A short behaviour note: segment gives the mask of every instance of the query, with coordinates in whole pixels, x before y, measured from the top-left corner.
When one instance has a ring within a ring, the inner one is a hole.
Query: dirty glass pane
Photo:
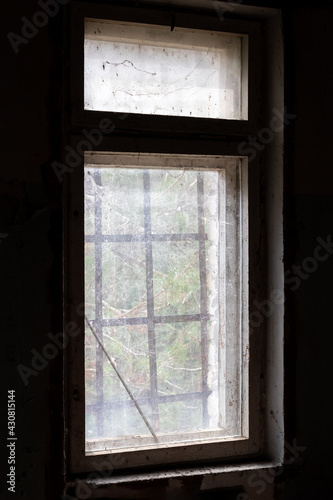
[[[151,172],[151,203],[152,231],[156,233],[196,233],[198,228],[198,212],[196,203],[193,203],[197,195],[197,172],[193,171],[176,170],[172,171],[157,170]]]
[[[149,368],[148,337],[146,325],[133,325],[125,327],[103,328],[103,341],[106,349],[112,356],[116,365],[121,371],[131,392],[136,399],[142,405],[147,416],[151,414],[147,399],[149,395],[150,385]],[[104,357],[104,374],[103,381],[104,403],[104,416],[105,420],[104,429],[104,435],[114,437],[136,434],[147,434],[147,429],[141,417],[109,362]]]
[[[142,186],[142,173],[135,170],[127,170],[125,177],[120,169],[101,169],[101,174],[103,190],[102,203],[102,232],[105,234],[136,234],[144,232],[143,209],[143,202],[141,190]],[[135,210],[132,209],[135,205]]]
[[[232,159],[216,168],[201,167],[205,161],[197,158],[192,169],[181,168],[182,159],[168,160],[168,168],[137,166],[134,156],[123,157],[119,154],[96,155],[85,166],[85,312],[92,326],[86,326],[85,346],[86,392],[86,453],[100,450],[163,445],[169,443],[192,441],[212,435],[231,436],[239,435],[241,427],[241,312],[242,308],[244,261],[242,246],[246,240],[243,223],[246,212],[242,199],[240,162]],[[162,158],[156,157],[156,165]]]
[[[97,192],[96,185],[91,176],[85,181],[85,208],[86,206],[85,213],[85,234],[90,235],[94,234],[95,230],[95,220],[94,207],[95,197]]]
[[[160,26],[150,27],[128,23],[104,22],[90,20],[85,25],[85,109],[90,110],[123,112],[161,115],[234,119],[247,119],[242,113],[246,107],[245,102],[248,96],[242,96],[242,44],[242,37],[237,35],[232,36],[215,32],[208,33],[200,30],[193,30],[175,27],[171,32],[170,27]]]
[[[86,242],[85,247],[85,305],[86,313],[90,319],[95,319],[95,248],[93,244]]]
[[[200,280],[199,257],[198,241],[178,242],[168,242],[157,242],[153,244],[154,280],[155,304],[155,313],[159,315],[176,315],[200,313]]]
[[[102,290],[103,318],[122,318],[129,317],[146,316],[146,275],[145,248],[143,243],[123,242],[125,243],[103,243],[102,246]]]
[[[148,342],[147,325],[129,325],[126,326],[103,328],[103,339],[105,348],[110,352],[117,366],[121,367],[127,382],[130,386],[132,394],[138,399],[149,396],[149,367]],[[110,365],[105,358],[104,365],[105,374],[103,388],[105,401],[127,401],[130,399],[114,371],[109,369]]]
[[[96,393],[96,341],[91,331],[88,328],[85,332],[85,379],[86,425],[86,437],[88,440],[97,436],[97,422],[96,415],[94,410],[97,402]]]
[[[200,422],[202,421],[202,403],[200,398],[187,401],[178,401],[167,404],[163,403],[160,406],[160,411],[161,415],[160,420],[161,431],[165,433],[193,431],[201,428]]]
[[[86,343],[85,341],[86,361],[86,403],[88,406],[96,403],[96,386],[95,388],[96,380],[96,359],[95,355],[96,347],[96,341],[92,333],[87,328],[86,333]]]
[[[200,341],[200,322],[179,322],[160,325],[157,325],[155,329],[158,365],[158,391],[161,395],[184,394],[197,392],[202,390]],[[199,422],[201,423],[201,417]]]
[[[100,169],[85,169],[85,187],[86,191],[85,202],[86,207],[85,228],[85,234],[93,234],[95,221],[95,211],[92,203],[98,199],[101,201],[101,216],[102,232],[105,234],[135,234],[144,232],[143,214],[142,181],[142,171],[127,169],[125,177],[120,169],[108,169],[102,168]],[[137,210],[132,210],[134,205]]]

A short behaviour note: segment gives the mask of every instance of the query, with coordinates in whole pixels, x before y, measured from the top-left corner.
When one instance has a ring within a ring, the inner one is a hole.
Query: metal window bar
[[[187,401],[202,398],[202,411],[203,427],[207,427],[209,423],[208,409],[207,411],[209,391],[207,383],[208,365],[207,340],[207,322],[209,318],[207,307],[207,287],[206,254],[205,245],[208,237],[205,232],[203,203],[204,191],[204,183],[202,174],[198,171],[197,178],[198,233],[170,234],[151,234],[150,171],[144,170],[144,215],[145,233],[141,235],[102,235],[102,202],[98,187],[95,191],[95,235],[85,235],[85,242],[93,243],[95,248],[95,319],[91,321],[100,340],[103,341],[103,327],[146,324],[148,331],[149,359],[150,369],[150,385],[151,393],[150,397],[137,399],[140,405],[150,404],[152,409],[153,429],[158,432],[159,419],[158,414],[158,404],[177,401]],[[200,303],[200,314],[195,314],[168,316],[154,316],[153,266],[152,245],[156,241],[199,241]],[[102,244],[108,242],[134,242],[132,241],[145,242],[146,262],[147,317],[131,318],[122,317],[110,319],[103,319],[102,296]],[[202,387],[200,392],[164,396],[158,395],[157,384],[157,370],[155,324],[165,323],[201,321],[201,341]],[[104,433],[104,409],[112,410],[115,406],[125,407],[134,405],[132,401],[113,401],[112,403],[104,402],[103,385],[103,353],[101,348],[96,342],[96,390],[97,400],[95,404],[87,405],[87,410],[96,412],[98,435],[103,438]],[[93,176],[96,186],[102,187],[100,170],[96,169]]]
[[[150,174],[148,170],[145,170],[143,174],[144,188],[144,217],[145,239],[146,267],[147,308],[149,358],[150,376],[151,402],[153,423],[153,429],[157,432],[159,423],[158,414],[157,389],[157,371],[156,348],[154,317],[153,265],[152,243],[151,234],[151,211],[150,188]]]
[[[198,223],[199,245],[199,261],[200,283],[200,302],[201,324],[201,349],[202,371],[202,393],[203,415],[203,426],[208,427],[209,423],[207,394],[208,390],[207,380],[208,372],[207,334],[207,284],[206,261],[206,254],[205,247],[206,243],[205,232],[205,226],[203,202],[204,194],[204,184],[202,174],[198,171],[197,178],[197,189],[198,211]]]
[[[99,170],[94,170],[94,180],[96,187],[94,196],[95,216],[95,243],[94,247],[95,253],[95,318],[96,332],[101,342],[103,342],[103,334],[102,321],[103,317],[102,298],[102,212],[101,189],[97,189],[102,186],[101,178],[101,174]],[[104,420],[103,413],[101,409],[104,400],[103,361],[103,352],[100,345],[96,341],[96,396],[98,405],[96,417],[97,419],[97,431],[100,436],[104,436]]]

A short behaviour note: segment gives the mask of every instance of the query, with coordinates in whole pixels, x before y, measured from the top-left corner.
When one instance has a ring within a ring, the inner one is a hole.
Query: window
[[[274,169],[266,171],[261,150],[249,161],[238,147],[258,134],[261,123],[258,102],[264,101],[260,73],[260,22],[248,19],[220,20],[215,12],[198,16],[192,9],[111,6],[74,2],[71,20],[72,29],[69,130],[70,153],[80,160],[66,181],[67,212],[65,265],[68,320],[80,325],[81,334],[72,339],[68,353],[68,450],[70,474],[90,472],[104,466],[106,455],[114,469],[139,471],[146,467],[152,468],[251,460],[270,455],[271,426],[268,416],[272,408],[281,410],[281,387],[270,382],[281,379],[279,362],[271,372],[265,346],[274,345],[274,352],[280,349],[279,309],[273,309],[270,328],[261,323],[251,332],[250,317],[266,296],[266,287],[274,288],[280,277],[281,249],[276,243],[281,224],[280,190],[281,144],[274,140],[264,152]],[[270,226],[265,234],[263,211],[272,204]],[[266,238],[273,251],[267,257],[263,243]],[[273,271],[271,278],[266,268],[271,258]],[[270,194],[263,206],[263,188]],[[269,61],[278,64],[278,57]]]
[[[242,351],[247,342],[247,170],[243,160],[235,158],[137,154],[87,153],[85,167],[85,296],[87,321],[86,342],[86,452],[149,446],[162,446],[167,443],[193,442],[224,437],[242,437],[246,419],[247,369],[242,362]]]
[[[178,116],[236,119],[247,119],[247,93],[242,88],[242,81],[247,81],[246,66],[247,36],[225,34],[178,28],[170,34],[170,27],[138,25],[134,23],[102,22],[87,20],[85,24],[85,110],[111,111]]]

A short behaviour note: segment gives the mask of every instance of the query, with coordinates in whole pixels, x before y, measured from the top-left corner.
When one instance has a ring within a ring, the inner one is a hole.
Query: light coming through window
[[[85,346],[86,408],[86,452],[124,448],[162,446],[166,444],[240,436],[247,416],[247,368],[242,363],[243,343],[247,341],[247,209],[247,187],[246,166],[240,158],[108,153],[85,153],[85,300],[86,322]]]

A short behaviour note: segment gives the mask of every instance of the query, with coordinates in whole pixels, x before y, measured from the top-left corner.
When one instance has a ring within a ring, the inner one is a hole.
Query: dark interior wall
[[[289,409],[293,409],[295,419],[287,420],[287,429],[294,425],[293,433],[300,447],[307,447],[299,453],[304,460],[301,470],[290,471],[290,478],[277,487],[277,498],[302,499],[329,498],[331,494],[328,485],[330,459],[332,444],[329,428],[332,337],[332,322],[331,318],[333,262],[332,255],[326,260],[313,265],[312,271],[309,258],[313,259],[318,237],[326,242],[331,240],[333,225],[333,186],[331,144],[333,101],[330,95],[333,83],[333,74],[328,65],[326,56],[333,48],[331,24],[333,8],[306,8],[293,9],[286,13],[286,106],[298,116],[292,125],[286,129],[285,174],[285,270],[293,270],[289,277],[294,276],[293,264],[301,267],[300,281],[286,284],[286,353],[287,367],[286,392]]]
[[[29,21],[41,8],[35,0],[6,3],[6,15],[2,37],[4,48],[4,70],[2,78],[2,134],[0,192],[0,211],[1,296],[0,307],[2,342],[1,359],[3,394],[0,413],[6,415],[6,390],[16,389],[17,433],[17,498],[40,500],[61,498],[63,485],[62,360],[61,349],[48,355],[54,358],[45,363],[36,359],[49,342],[48,334],[62,331],[61,259],[62,237],[61,212],[61,188],[49,165],[61,156],[62,118],[62,79],[65,68],[63,9],[24,43],[18,43],[16,54],[7,36],[9,32],[21,35],[24,15]],[[330,448],[330,372],[332,347],[330,314],[333,296],[331,281],[333,266],[333,255],[318,264],[318,270],[308,272],[303,269],[310,265],[305,259],[314,255],[318,236],[327,242],[332,232],[333,193],[330,120],[333,114],[331,58],[333,47],[331,23],[333,9],[314,6],[303,8],[288,6],[285,11],[286,69],[286,103],[288,110],[298,116],[286,130],[285,173],[285,266],[288,271],[294,265],[301,265],[303,278],[295,291],[287,284],[286,321],[286,419],[288,440],[296,437],[298,446],[306,447],[284,475],[276,478],[276,499],[305,499],[330,498],[329,480]],[[11,498],[4,477],[7,472],[5,444],[1,443],[3,469],[0,492],[7,498]],[[23,365],[21,376],[16,368]]]
[[[26,43],[19,40],[15,51],[7,36],[10,32],[22,36],[22,29],[27,20],[31,21],[36,12],[42,11],[37,1],[6,2],[6,14],[1,38],[4,56],[2,78],[2,131],[0,197],[0,232],[9,235],[0,242],[1,262],[1,369],[4,395],[9,389],[16,389],[16,417],[17,435],[16,458],[17,486],[15,495],[8,492],[5,476],[8,472],[7,453],[3,442],[1,456],[2,463],[1,492],[4,498],[41,499],[60,498],[62,489],[63,434],[62,411],[62,357],[61,352],[45,363],[39,356],[50,341],[47,335],[51,332],[55,334],[62,330],[61,309],[62,301],[61,252],[62,245],[61,198],[60,184],[51,176],[50,161],[59,158],[62,130],[61,120],[63,15],[60,7],[59,14],[35,32],[29,29],[24,33]],[[1,414],[5,418],[6,398],[1,397]],[[20,364],[25,376],[25,383],[17,369]],[[0,432],[1,437],[6,437],[8,433]]]

